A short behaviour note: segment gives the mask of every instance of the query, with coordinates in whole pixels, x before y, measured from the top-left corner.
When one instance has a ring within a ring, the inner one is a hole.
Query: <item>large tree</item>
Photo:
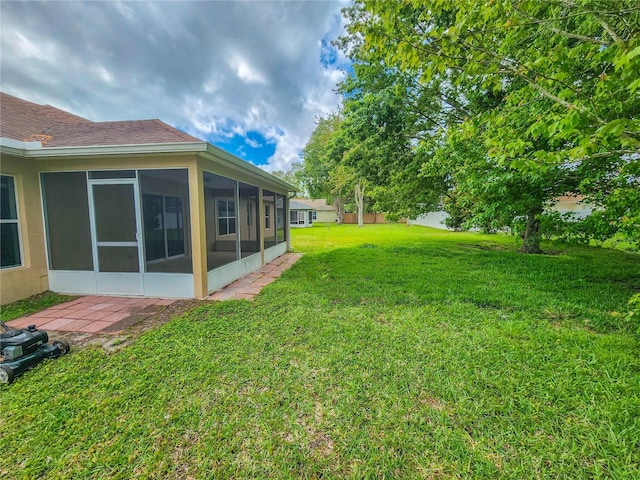
[[[426,122],[405,125],[405,133],[414,137],[414,154],[425,159],[421,172],[425,178],[436,179],[445,194],[452,192],[475,207],[470,212],[478,221],[507,222],[508,217],[527,217],[523,250],[536,252],[542,208],[565,190],[588,195],[591,201],[606,208],[602,214],[621,231],[636,232],[640,222],[638,206],[639,133],[640,43],[638,39],[640,7],[635,1],[562,0],[545,2],[522,0],[479,2],[475,0],[448,1],[444,0],[383,2],[360,0],[346,10],[349,34],[341,45],[356,63],[355,76],[359,79],[358,96],[379,91],[369,72],[382,68],[406,96],[405,111],[419,113],[427,106]],[[432,159],[464,153],[470,143],[475,154],[467,158],[460,154],[454,171],[444,171]],[[503,215],[505,202],[510,199],[513,215]],[[532,201],[519,201],[523,195]]]
[[[434,189],[430,188],[427,177],[420,177],[416,173],[420,168],[420,160],[415,153],[415,144],[424,132],[435,127],[430,117],[433,113],[430,105],[421,105],[422,94],[413,90],[414,84],[411,79],[397,72],[392,72],[380,64],[359,63],[355,65],[355,74],[347,78],[339,87],[344,96],[344,119],[340,131],[347,146],[343,162],[357,172],[361,180],[369,186],[368,198],[373,202],[373,209],[383,211],[393,217],[403,217],[414,216],[434,206],[438,199]]]
[[[339,224],[343,221],[345,198],[350,194],[351,184],[339,167],[342,159],[344,148],[338,140],[338,132],[343,119],[339,113],[333,113],[325,117],[319,117],[316,126],[302,152],[302,161],[294,166],[295,174],[299,182],[311,198],[324,198],[334,206]]]

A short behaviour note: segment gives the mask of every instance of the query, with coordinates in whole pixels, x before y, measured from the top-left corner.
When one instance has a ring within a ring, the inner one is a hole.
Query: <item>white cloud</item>
[[[339,2],[0,2],[1,70],[0,87],[3,91],[40,103],[48,103],[94,120],[159,118],[194,135],[214,142],[255,131],[276,146],[268,170],[286,170],[292,161],[296,161],[314,127],[316,117],[337,109],[341,99],[332,91],[343,74],[337,66],[345,61],[340,52],[336,53],[336,64],[322,65],[321,56],[331,54],[326,39],[335,39],[344,29]],[[249,147],[246,159],[251,160]]]
[[[6,48],[9,48],[16,52],[16,56],[20,57],[26,60],[38,60],[50,63],[57,57],[55,45],[51,42],[42,42],[38,43],[32,41],[19,31],[9,29],[2,37],[3,44],[6,43]],[[4,46],[2,50],[6,51]]]
[[[259,72],[251,67],[242,57],[236,55],[231,57],[229,61],[229,65],[237,76],[237,77],[247,83],[258,83],[263,84],[267,83],[267,82],[263,75]]]
[[[245,137],[244,141],[250,146],[253,148],[258,148],[262,146],[263,145],[259,142],[248,137]]]
[[[105,67],[101,66],[97,66],[96,68],[96,72],[99,77],[105,82],[107,83],[111,83],[114,79],[112,73],[108,71]]]

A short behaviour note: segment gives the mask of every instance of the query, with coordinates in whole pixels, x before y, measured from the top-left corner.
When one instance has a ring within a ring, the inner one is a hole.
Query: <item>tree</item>
[[[296,175],[295,164],[291,170],[285,171],[277,170],[272,172],[272,176],[273,175],[290,184],[296,187],[298,191],[302,190],[299,183],[299,180]]]
[[[543,207],[553,201],[553,196],[569,191],[587,194],[590,200],[603,208],[619,232],[637,231],[640,223],[640,210],[633,207],[638,204],[640,147],[638,91],[640,87],[640,43],[638,39],[640,8],[634,1],[563,0],[548,2],[524,0],[484,2],[465,0],[453,3],[446,0],[381,2],[362,0],[345,10],[348,34],[340,44],[356,63],[355,76],[359,78],[359,96],[380,91],[369,72],[382,69],[407,96],[407,110],[428,121],[408,123],[405,132],[415,138],[415,155],[424,159],[420,173],[445,195],[455,192],[452,198],[471,206],[466,212],[473,222],[496,225],[524,215],[527,219],[523,247],[524,251],[538,252]],[[464,153],[471,144],[475,153],[469,159],[459,154],[453,166],[444,154]],[[531,201],[510,193],[526,192]],[[441,165],[456,168],[445,172]]]
[[[500,2],[480,2],[476,0],[463,0],[453,3],[447,0],[380,2],[366,0],[353,7],[364,11],[365,23],[351,23],[350,31],[363,37],[363,49],[383,56],[385,65],[413,75],[423,85],[445,77],[460,85],[481,85],[486,91],[502,91],[505,85],[520,81],[519,87],[511,91],[498,115],[492,115],[489,140],[497,158],[533,168],[543,165],[623,154],[637,154],[640,147],[640,123],[637,117],[640,82],[640,5],[634,0],[617,0],[605,2],[598,0],[540,2],[533,0],[516,0]],[[546,112],[529,120],[528,128],[519,132],[516,139],[499,119],[520,114],[519,108],[542,99],[552,102]],[[532,148],[526,154],[525,146],[541,136],[564,145],[551,151]]]
[[[340,132],[347,147],[343,161],[359,174],[361,187],[368,191],[367,197],[371,200],[376,211],[383,211],[391,217],[414,217],[437,204],[437,197],[427,183],[427,179],[419,176],[420,160],[415,154],[414,144],[421,131],[433,127],[429,117],[429,106],[420,105],[421,94],[412,91],[413,84],[408,78],[390,71],[380,64],[359,63],[355,65],[355,73],[340,84],[340,90],[345,97],[343,109],[344,121],[341,126]]]
[[[324,117],[320,117],[314,130],[302,153],[302,162],[295,166],[295,174],[301,184],[312,198],[324,198],[335,206],[338,223],[342,223],[343,219],[345,199],[349,185],[341,179],[336,169],[340,164],[343,153],[343,147],[335,140],[343,117],[338,113],[334,113]]]

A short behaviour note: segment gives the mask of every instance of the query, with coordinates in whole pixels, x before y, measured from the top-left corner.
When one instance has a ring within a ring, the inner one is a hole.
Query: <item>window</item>
[[[269,230],[271,228],[270,225],[270,207],[269,205],[265,205],[265,229]]]
[[[236,231],[235,201],[227,199],[217,199],[218,227],[217,232],[218,236],[231,235],[235,235]]]
[[[304,225],[305,223],[305,213],[306,212],[302,211],[292,210],[294,211],[290,211],[290,224],[295,225]]]
[[[0,182],[0,268],[7,268],[21,266],[22,264],[21,258],[19,225],[18,221],[16,195],[14,178],[10,176],[0,175]]]
[[[264,189],[263,192],[264,220],[264,247],[269,248],[275,246],[277,243],[274,215],[276,215],[276,204],[275,206],[276,198],[274,192]]]
[[[317,220],[317,213],[318,212],[314,211],[312,213],[312,220]]]

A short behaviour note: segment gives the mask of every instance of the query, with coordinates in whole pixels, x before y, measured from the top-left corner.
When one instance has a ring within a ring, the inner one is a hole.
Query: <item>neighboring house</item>
[[[291,199],[299,204],[303,204],[311,208],[313,212],[313,221],[317,223],[336,223],[337,219],[336,211],[334,206],[327,204],[326,199],[314,199],[316,200],[297,198]]]
[[[46,105],[38,105],[0,92],[0,211],[0,303],[5,304],[49,289],[60,293],[85,294],[132,295],[183,298],[201,298],[281,255],[288,250],[288,193],[296,190],[293,186],[226,152],[157,120],[94,122]]]
[[[289,223],[291,227],[298,228],[310,227],[313,226],[314,216],[314,212],[312,208],[304,203],[303,203],[298,200],[290,200],[290,221]]]
[[[563,214],[571,213],[574,220],[579,220],[587,216],[592,212],[593,208],[590,204],[584,202],[584,196],[574,196],[569,195],[558,197],[556,202],[550,209]],[[409,220],[408,223],[418,225],[447,230],[452,230],[445,225],[445,220],[449,217],[448,213],[441,211],[433,211],[419,216],[415,219]]]
[[[431,211],[421,215],[420,215],[415,219],[409,219],[407,222],[408,224],[425,226],[433,228],[448,230],[453,230],[446,226],[444,222],[450,215],[444,211]]]
[[[578,195],[574,196],[569,195],[565,196],[559,197],[557,202],[552,208],[562,214],[566,214],[570,213],[573,218],[577,220],[584,218],[589,215],[590,215],[593,210],[593,206],[585,202],[584,201],[584,195]]]

